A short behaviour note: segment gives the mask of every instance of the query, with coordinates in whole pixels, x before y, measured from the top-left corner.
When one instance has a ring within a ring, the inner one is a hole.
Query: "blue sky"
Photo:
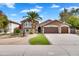
[[[49,19],[56,20],[54,19],[58,20],[59,18],[59,14],[62,10],[63,11],[64,8],[67,8],[69,10],[72,8],[79,8],[79,4],[77,3],[1,3],[0,6],[0,10],[1,10],[7,15],[9,19],[14,21],[21,22],[19,21],[23,20],[23,16],[28,15],[26,13],[29,11],[35,11],[39,13],[39,15],[44,19],[41,21],[44,21]]]

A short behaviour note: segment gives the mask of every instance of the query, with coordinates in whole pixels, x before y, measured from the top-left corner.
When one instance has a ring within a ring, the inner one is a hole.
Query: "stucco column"
[[[75,29],[75,33],[78,33],[78,31],[79,30]]]
[[[68,32],[70,35],[70,27],[68,27]]]
[[[61,27],[58,27],[58,30],[60,34],[61,32]]]
[[[42,27],[42,33],[44,33],[44,27]]]

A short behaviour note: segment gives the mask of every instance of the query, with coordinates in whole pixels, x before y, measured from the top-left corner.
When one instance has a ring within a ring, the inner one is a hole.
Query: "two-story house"
[[[23,19],[25,20],[21,21],[22,27],[23,25],[23,30],[26,32],[30,32],[32,28],[32,23],[30,19]],[[38,27],[39,23],[38,21],[35,21],[35,26],[34,24],[35,28],[35,33],[39,32],[38,31]]]
[[[19,27],[20,24],[14,21],[9,20],[9,23],[7,29],[8,27],[8,33],[13,33],[15,28]]]

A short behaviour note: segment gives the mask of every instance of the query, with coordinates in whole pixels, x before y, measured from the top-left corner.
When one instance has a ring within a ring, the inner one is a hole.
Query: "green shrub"
[[[32,45],[50,45],[50,43],[46,37],[42,34],[38,34],[37,36],[30,39],[29,38],[29,43]]]
[[[31,31],[28,32],[31,34],[33,34],[33,32]]]
[[[14,34],[20,34],[21,32],[22,31],[18,28],[15,28],[14,30]]]

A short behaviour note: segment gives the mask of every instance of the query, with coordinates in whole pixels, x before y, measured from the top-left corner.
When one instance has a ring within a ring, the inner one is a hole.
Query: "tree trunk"
[[[7,34],[7,30],[5,28],[4,30],[4,34]]]
[[[35,32],[35,24],[33,19],[32,22],[32,29],[31,30],[34,35]]]

